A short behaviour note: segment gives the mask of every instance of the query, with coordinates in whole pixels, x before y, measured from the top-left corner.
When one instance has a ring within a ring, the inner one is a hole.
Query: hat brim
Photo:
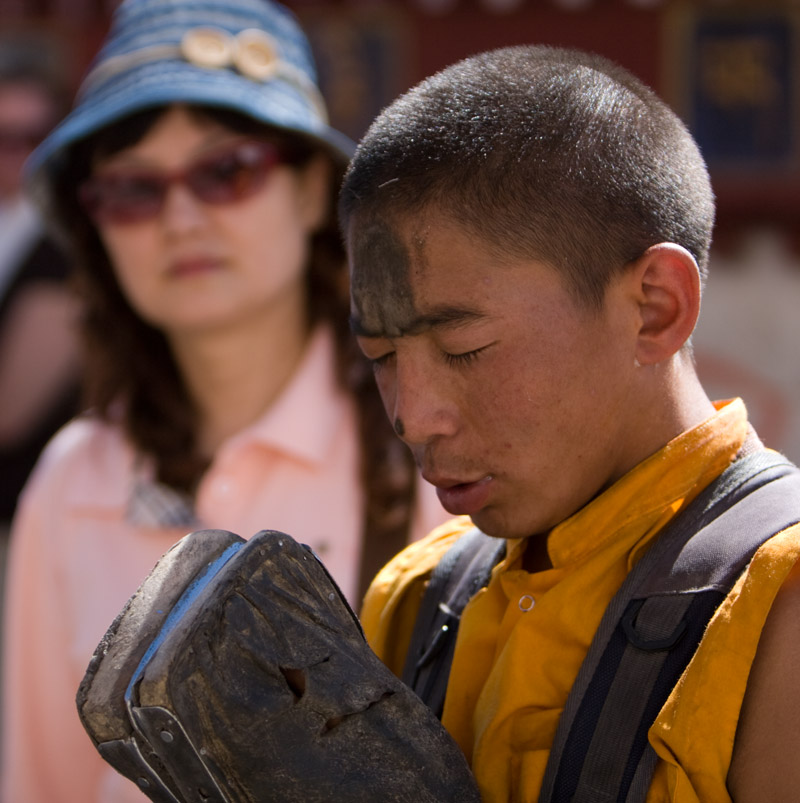
[[[33,183],[50,178],[60,171],[71,145],[94,134],[103,128],[138,111],[177,104],[188,104],[232,109],[268,126],[294,133],[317,142],[342,167],[346,166],[356,146],[350,138],[321,121],[302,94],[288,82],[278,77],[265,81],[254,87],[253,81],[229,69],[206,69],[175,59],[144,64],[109,81],[77,106],[51,133],[32,154],[26,166],[26,172]]]

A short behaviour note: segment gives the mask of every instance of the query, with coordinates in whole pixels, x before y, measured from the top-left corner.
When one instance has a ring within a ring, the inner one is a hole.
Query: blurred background
[[[718,199],[718,224],[701,321],[694,339],[698,368],[713,398],[741,395],[763,440],[800,462],[800,144],[800,0],[421,0],[287,0],[310,34],[334,125],[358,139],[376,113],[395,96],[425,76],[466,55],[494,47],[531,42],[580,47],[606,55],[639,75],[678,111],[696,137],[709,165]],[[106,29],[116,0],[0,0],[0,45],[32,36],[41,42],[42,57],[56,61],[74,89]]]

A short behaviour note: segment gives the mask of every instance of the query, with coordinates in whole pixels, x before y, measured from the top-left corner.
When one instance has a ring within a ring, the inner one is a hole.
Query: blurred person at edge
[[[364,586],[384,560],[446,518],[432,487],[418,482],[413,460],[386,421],[371,371],[348,332],[348,278],[333,202],[353,144],[327,123],[306,38],[286,8],[261,0],[127,0],[117,10],[107,38],[78,92],[75,108],[33,154],[28,166],[33,194],[71,239],[86,312],[83,320],[89,412],[70,423],[47,447],[23,493],[12,533],[6,612],[2,787],[4,803],[116,803],[145,799],[136,787],[103,762],[79,722],[74,697],[89,660],[110,622],[162,554],[185,533],[200,528],[223,528],[247,537],[262,529],[284,529],[314,549],[356,608]]]
[[[42,449],[55,431],[78,411],[78,339],[74,328],[76,300],[67,286],[69,271],[66,255],[44,228],[39,215],[25,192],[23,184],[23,164],[32,151],[68,110],[69,92],[62,79],[63,65],[47,47],[48,41],[35,35],[6,35],[0,38],[0,401],[0,537],[6,538],[20,492]]]

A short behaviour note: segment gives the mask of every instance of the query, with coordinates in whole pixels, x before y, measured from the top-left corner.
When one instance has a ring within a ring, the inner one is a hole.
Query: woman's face
[[[310,234],[323,222],[328,210],[330,172],[327,160],[321,154],[299,169],[279,162],[268,169],[266,178],[253,193],[234,200],[211,203],[198,198],[183,180],[169,182],[162,205],[151,216],[131,221],[99,218],[98,230],[120,284],[131,305],[147,321],[171,338],[247,324],[255,317],[275,316],[286,325],[298,325],[293,316],[305,316],[305,272]],[[182,176],[192,168],[251,140],[210,119],[194,116],[181,106],[168,109],[138,143],[97,161],[91,175],[126,179],[140,175]]]

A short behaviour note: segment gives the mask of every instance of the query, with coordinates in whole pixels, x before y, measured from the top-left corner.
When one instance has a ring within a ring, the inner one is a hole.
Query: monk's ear
[[[700,272],[695,259],[685,248],[671,243],[661,243],[651,247],[633,263],[631,279],[635,282],[635,290],[639,306],[640,323],[636,351],[637,361],[642,365],[650,365],[662,362],[678,352],[686,343],[694,329],[699,315],[701,290]]]

